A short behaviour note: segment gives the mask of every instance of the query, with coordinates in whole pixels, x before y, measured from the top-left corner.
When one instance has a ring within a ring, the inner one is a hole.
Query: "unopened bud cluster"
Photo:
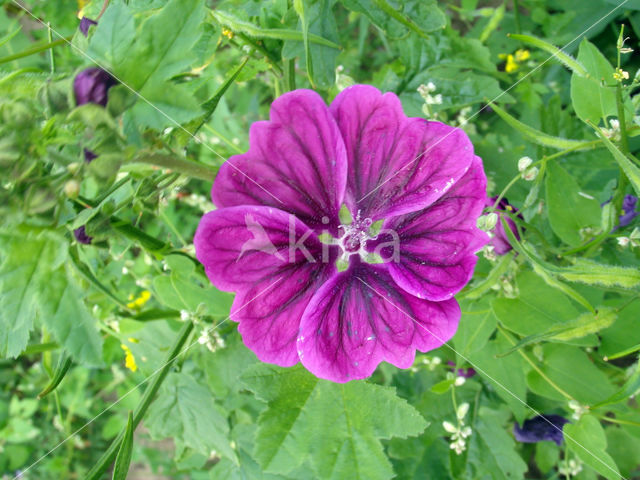
[[[537,177],[539,170],[536,166],[531,166],[533,162],[531,158],[527,156],[523,156],[525,157],[520,158],[518,162],[518,169],[521,174],[522,178],[527,181],[532,181]]]
[[[450,439],[450,448],[456,452],[459,455],[466,450],[466,439],[472,434],[472,430],[470,426],[466,426],[464,421],[469,409],[469,404],[465,402],[458,407],[456,412],[457,422],[457,426],[450,422],[446,421],[443,422],[443,427],[447,433],[451,434]]]

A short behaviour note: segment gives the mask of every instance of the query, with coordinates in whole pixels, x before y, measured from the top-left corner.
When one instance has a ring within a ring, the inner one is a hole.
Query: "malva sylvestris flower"
[[[117,80],[108,73],[100,68],[94,67],[90,67],[80,72],[74,79],[74,95],[78,106],[90,103],[94,103],[103,106],[107,106],[108,94],[108,90],[117,84]]]
[[[416,349],[423,352],[439,347],[454,335],[460,318],[460,309],[453,296],[470,280],[477,259],[475,254],[489,239],[475,224],[486,199],[486,180],[481,161],[463,130],[404,115],[399,99],[392,93],[383,94],[372,86],[354,85],[342,91],[328,108],[318,93],[301,89],[284,94],[272,103],[269,121],[254,122],[250,130],[248,152],[231,157],[221,167],[212,189],[212,198],[218,209],[203,215],[194,238],[196,254],[213,284],[219,289],[237,293],[229,316],[238,323],[244,343],[263,361],[287,367],[300,362],[316,376],[338,382],[369,377],[382,360],[404,369],[412,365]],[[344,203],[354,221],[342,225],[339,213]],[[374,251],[383,263],[368,263]],[[376,235],[371,227],[382,226]],[[338,269],[339,259],[346,268]]]
[[[540,415],[524,421],[521,427],[516,423],[513,430],[514,436],[517,441],[524,443],[534,443],[542,441],[554,441],[559,447],[563,441],[563,426],[570,421],[559,415],[550,414],[552,415]]]
[[[519,218],[523,219],[522,214],[518,212],[517,208],[510,205],[507,199],[503,197],[496,207],[496,212],[498,215],[498,220],[495,227],[491,231],[492,237],[490,243],[494,248],[494,252],[499,255],[503,255],[512,250],[511,244],[509,242],[506,232],[502,223],[502,219],[504,218],[512,233],[513,233],[517,240],[521,240],[515,223],[510,217],[499,212],[508,212],[512,214],[516,214]],[[497,195],[486,199],[486,207],[493,207],[498,197]]]

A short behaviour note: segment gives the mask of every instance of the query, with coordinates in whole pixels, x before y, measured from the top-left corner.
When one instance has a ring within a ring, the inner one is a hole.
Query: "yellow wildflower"
[[[505,70],[507,73],[511,73],[517,71],[519,67],[518,63],[514,60],[514,56],[510,54],[508,54],[506,60]]]
[[[151,293],[147,289],[141,292],[139,297],[133,300],[133,295],[128,296],[130,301],[127,305],[128,308],[133,309],[139,309],[143,307],[151,297]]]
[[[515,61],[519,63],[523,62],[529,59],[530,58],[530,54],[529,50],[523,49],[518,49],[515,53]]]
[[[138,368],[136,363],[135,358],[128,346],[124,344],[121,344],[121,348],[124,350],[125,354],[125,367],[127,368],[133,372],[137,371],[137,367]]]
[[[223,36],[227,37],[228,39],[232,39],[234,35],[232,31],[229,29],[225,27],[223,27],[221,32]]]

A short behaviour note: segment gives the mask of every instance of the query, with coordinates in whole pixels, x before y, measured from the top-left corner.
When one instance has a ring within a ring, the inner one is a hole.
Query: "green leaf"
[[[636,194],[640,196],[640,169],[625,155],[605,136],[600,128],[593,126],[598,132],[606,147],[610,151],[614,158],[629,180]]]
[[[492,102],[489,103],[494,110],[506,123],[519,132],[527,139],[540,145],[561,150],[580,150],[591,149],[600,141],[587,141],[567,139],[560,137],[552,136],[537,130],[521,122],[512,116],[503,109]]]
[[[303,38],[304,54],[307,71],[312,86],[327,88],[333,85],[335,78],[336,59],[340,51],[329,46],[310,42],[310,36],[314,34],[319,37],[328,39],[335,43],[339,41],[337,25],[333,11],[335,0],[295,0],[294,5],[299,17]],[[287,42],[283,48],[283,58],[293,58],[299,55],[298,50],[299,43]]]
[[[523,271],[517,278],[519,296],[513,299],[505,298],[498,298],[492,302],[492,308],[502,325],[514,332],[525,336],[543,333],[553,326],[575,319],[580,313],[562,293],[548,285],[534,273],[529,271]]]
[[[168,437],[178,439],[187,446],[208,456],[214,450],[237,463],[236,455],[229,443],[228,434],[229,430],[228,421],[226,415],[216,403],[210,391],[186,373],[169,373],[161,388],[159,395],[149,409],[145,423],[154,438],[163,438]]]
[[[57,339],[78,363],[96,366],[102,363],[102,341],[94,322],[82,300],[83,296],[80,289],[66,269],[67,249],[66,241],[58,235],[50,232],[45,232],[37,236],[31,233],[21,231],[11,234],[4,234],[0,236],[2,246],[3,260],[0,269],[0,356],[15,357],[24,350],[35,318],[39,319],[54,334]]]
[[[229,313],[232,299],[232,295],[220,291],[207,281],[201,281],[200,277],[195,274],[195,264],[186,257],[179,255],[168,255],[165,259],[172,270],[169,275],[157,276],[152,283],[157,297],[162,303],[171,308],[179,311],[184,310],[192,313],[196,311],[201,303],[207,307],[206,313],[210,315],[225,316]]]
[[[132,456],[133,442],[133,434],[134,430],[133,423],[133,415],[132,411],[129,411],[127,424],[124,436],[121,443],[114,465],[112,480],[126,480]]]
[[[570,267],[557,267],[556,271],[562,277],[569,281],[583,283],[591,285],[602,285],[608,287],[612,287],[617,286],[629,289],[637,289],[640,285],[640,271],[636,268],[624,267],[612,265],[600,264],[584,258],[571,259],[573,265]]]
[[[617,116],[617,110],[615,89],[610,86],[615,82],[613,76],[614,70],[610,63],[594,45],[584,38],[580,45],[577,60],[586,67],[587,76],[574,73],[571,78],[571,96],[573,107],[578,117],[584,121],[589,121],[597,125],[601,120],[611,116]]]
[[[254,455],[266,473],[288,474],[308,460],[315,473],[314,478],[366,478],[371,480],[392,478],[394,474],[390,464],[385,455],[379,439],[419,435],[428,424],[415,409],[396,395],[394,389],[360,381],[338,384],[316,378],[300,366],[285,369],[267,364],[260,364],[249,369],[242,377],[243,382],[260,398],[268,403],[267,409],[260,415]]]
[[[186,70],[195,58],[192,49],[201,34],[201,23],[204,17],[203,0],[170,0],[164,7],[145,19],[137,29],[132,28],[134,20],[131,10],[121,3],[114,3],[106,11],[91,39],[88,52],[99,62],[106,64],[119,80],[138,93],[140,97],[130,111],[138,126],[158,129],[190,120],[200,113],[200,108],[187,85],[173,82],[172,77]]]
[[[615,462],[606,451],[607,441],[604,430],[597,419],[590,415],[583,415],[577,423],[569,423],[564,426],[563,431],[565,440],[569,449],[573,451],[584,463],[591,467],[601,475],[610,480],[617,480],[621,478],[618,468]]]
[[[540,367],[543,373],[564,391],[583,404],[591,405],[609,397],[614,393],[614,388],[605,374],[597,368],[585,353],[578,348],[564,344],[548,343],[542,349],[544,362]],[[567,400],[556,390],[536,371],[532,369],[527,376],[527,382],[531,390],[539,395],[556,400],[562,401]]]
[[[41,292],[44,288],[45,275],[59,268],[66,258],[65,245],[60,237],[47,235],[25,238],[21,235],[11,235],[4,233],[0,235],[0,252],[2,256],[0,267],[0,356],[15,358],[22,352],[27,344],[29,336],[40,301]]]
[[[509,34],[508,36],[513,39],[528,44],[546,51],[552,55],[552,57],[558,60],[570,69],[577,75],[582,77],[587,76],[587,71],[580,61],[580,57],[577,61],[571,56],[547,41],[541,39],[530,35],[518,34]]]
[[[436,0],[407,0],[395,2],[393,7],[383,0],[341,0],[347,9],[360,13],[368,17],[372,22],[383,30],[389,37],[396,38],[405,36],[409,30],[425,38],[427,33],[442,29],[446,24],[446,15],[439,9]],[[396,13],[389,13],[392,9]]]
[[[62,352],[58,364],[54,373],[48,385],[38,394],[38,399],[42,398],[56,389],[65,376],[72,364],[72,360],[66,353]]]
[[[640,362],[636,362],[634,371],[624,384],[620,390],[610,397],[592,407],[593,408],[614,404],[626,400],[635,395],[640,391]]]
[[[547,172],[545,180],[546,196],[550,224],[554,232],[563,241],[572,246],[578,246],[583,240],[579,232],[582,228],[599,226],[601,214],[599,203],[595,199],[582,196],[579,185],[567,171],[555,162],[548,162],[547,167]]]
[[[469,461],[474,463],[482,472],[486,472],[491,476],[478,478],[490,478],[494,480],[507,480],[524,478],[524,474],[528,469],[527,465],[519,454],[512,436],[507,433],[505,427],[509,420],[508,412],[496,411],[481,406],[478,413],[477,419],[473,427],[474,432],[470,439]]]
[[[462,313],[458,328],[455,335],[452,339],[457,351],[462,355],[466,355],[477,351],[483,348],[494,331],[496,327],[497,321],[496,317],[491,307],[491,298],[487,294],[484,298],[477,302],[469,302],[465,301],[461,302]]]
[[[528,368],[521,357],[517,355],[497,359],[496,355],[508,348],[510,344],[502,335],[493,340],[489,341],[482,349],[469,355],[470,362],[475,367],[478,374],[492,385],[495,391],[511,409],[517,421],[521,423],[524,419],[527,412],[526,405],[527,388],[525,381],[525,375]]]

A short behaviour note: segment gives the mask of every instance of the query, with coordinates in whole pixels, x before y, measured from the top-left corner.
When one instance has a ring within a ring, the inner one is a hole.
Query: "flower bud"
[[[84,225],[74,230],[74,235],[77,241],[82,244],[91,244],[93,239],[94,238],[86,234],[85,226]]]
[[[518,169],[520,172],[524,172],[533,162],[531,158],[527,156],[523,156],[525,157],[520,158],[518,162]]]
[[[459,406],[456,413],[458,419],[461,420],[465,417],[469,410],[469,403],[465,402],[460,405]],[[464,377],[460,377],[458,378],[462,378]]]
[[[80,22],[79,29],[86,38],[88,35],[89,28],[93,25],[97,25],[97,22],[93,20],[83,16]]]
[[[452,423],[447,421],[443,421],[443,428],[449,433],[453,433],[457,432],[457,427],[452,424]]]
[[[75,180],[68,180],[64,186],[64,192],[67,197],[71,199],[76,199],[79,194],[80,188],[80,184]]]
[[[76,102],[78,106],[90,103],[94,103],[102,106],[106,106],[108,98],[108,90],[113,86],[117,84],[117,80],[112,77],[109,73],[99,68],[91,67],[80,72],[74,79],[74,91]]]
[[[534,180],[537,176],[539,171],[537,167],[532,167],[522,173],[522,178],[527,181],[531,181]]]

